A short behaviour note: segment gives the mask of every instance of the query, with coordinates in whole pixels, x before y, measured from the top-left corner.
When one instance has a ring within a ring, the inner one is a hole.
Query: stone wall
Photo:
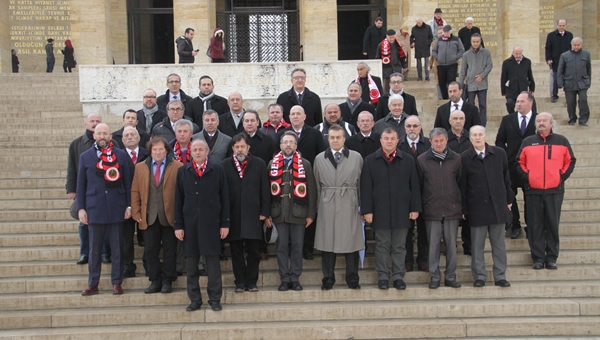
[[[8,21],[9,17],[8,12],[9,4],[9,0],[0,0],[0,72],[11,72],[11,57],[10,52],[12,48],[11,46],[9,32],[9,25]]]

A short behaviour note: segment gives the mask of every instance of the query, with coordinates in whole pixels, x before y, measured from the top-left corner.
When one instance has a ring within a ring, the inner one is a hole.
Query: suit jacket
[[[191,116],[191,105],[192,97],[188,96],[183,90],[180,90],[180,95],[179,93],[180,98],[178,98],[184,105],[184,115],[189,116]],[[169,90],[168,90],[164,93],[166,94],[160,95],[157,99],[157,104],[160,110],[167,112],[166,106],[169,102],[170,97]]]
[[[517,63],[513,56],[505,60],[502,65],[501,76],[501,94],[507,98],[511,98],[516,99],[522,91],[526,91],[535,92],[535,82],[533,76],[531,65],[531,61],[527,58],[523,56],[521,62]]]
[[[144,114],[143,110],[141,110],[137,111],[137,115],[138,123],[136,127],[139,131],[144,131],[149,134],[151,134],[152,130],[156,125],[160,123],[166,118],[168,118],[167,112],[160,109],[156,112],[155,112],[153,116],[151,130],[147,132],[146,125],[146,118]]]
[[[327,146],[324,141],[321,133],[316,129],[305,124],[302,128],[300,137],[298,142],[297,149],[301,154],[302,157],[306,159],[312,164],[313,164],[316,157],[319,153],[325,150]],[[278,141],[285,131],[294,131],[293,127],[291,126],[287,128],[282,130],[278,134]]]
[[[362,91],[362,93],[361,97],[363,101],[363,102],[368,103],[372,105],[377,105],[375,104],[371,104],[370,91],[368,83],[368,77],[364,77],[366,78],[361,78],[359,79]],[[373,80],[378,90],[379,90],[380,96],[383,94],[383,88],[381,80],[381,78],[373,75],[370,76]]]
[[[249,141],[251,155],[261,159],[267,164],[273,157],[273,156],[278,150],[277,146],[275,142],[272,137],[268,136],[258,130],[251,138],[247,133],[246,135]]]
[[[153,137],[160,136],[164,137],[168,141],[172,141],[176,137],[170,121],[169,117],[166,117],[165,119],[154,127],[151,134]],[[193,133],[197,133],[200,129],[197,125],[193,123]],[[188,116],[184,116],[183,119],[191,120]]]
[[[191,108],[189,116],[191,117],[193,122],[197,124],[201,129],[203,128],[202,117],[204,111],[204,103],[201,98],[198,96],[191,100],[190,106]],[[227,103],[227,99],[222,97],[215,94],[209,101],[211,109],[216,111],[219,116],[230,111],[230,109]]]
[[[561,54],[565,52],[570,50],[571,46],[571,42],[573,38],[573,34],[570,32],[565,30],[564,35],[561,35],[557,29],[549,33],[548,33],[545,46],[545,60],[548,61],[552,60],[552,69],[556,72],[558,68],[558,64]]]
[[[230,143],[232,138],[219,131],[218,130],[216,134],[217,138],[214,145],[210,150],[209,157],[215,163],[219,164],[227,157],[231,154],[231,150]],[[192,135],[192,140],[199,139],[206,140],[204,136],[204,130]]]
[[[136,166],[135,165],[145,161],[150,155],[150,153],[144,147],[138,146],[139,150],[138,148],[137,160],[135,164],[132,165]],[[129,156],[129,154],[126,149],[127,148],[120,148],[123,149]]]
[[[128,154],[123,150],[117,148],[113,148],[113,153],[118,162],[121,179],[119,187],[107,187],[106,182],[103,176],[98,175],[96,167],[99,158],[97,154],[97,149],[94,146],[81,154],[77,179],[77,210],[86,209],[89,224],[106,224],[123,223],[126,208],[130,205],[131,186],[133,174],[133,164]]]
[[[421,135],[418,142],[416,144],[416,153],[412,151],[411,145],[408,141],[406,136],[400,140],[397,148],[402,151],[414,157],[415,165],[418,157],[418,156],[426,152],[431,148],[431,144],[428,138]]]
[[[468,103],[463,102],[461,110],[465,113],[465,122],[464,129],[468,131],[472,126],[477,125],[481,125],[481,122],[479,114],[479,109],[475,105]],[[452,101],[450,101],[438,107],[436,116],[434,124],[434,127],[440,127],[446,130],[452,129],[449,122],[451,106]]]
[[[312,127],[322,122],[323,122],[321,101],[320,97],[315,93],[306,88],[305,87],[301,106],[304,108],[306,115],[305,124]],[[286,121],[290,123],[289,116],[290,110],[294,105],[299,105],[295,90],[293,87],[288,91],[284,92],[279,95],[276,103],[282,105],[283,109],[283,116]]]
[[[524,139],[529,136],[534,135],[536,130],[535,124],[536,112],[533,111],[524,135],[521,134],[520,125],[520,114],[517,112],[505,115],[502,119],[496,136],[495,145],[505,150],[507,157],[509,166],[511,170],[516,170],[517,165],[517,155]]]
[[[365,101],[363,100],[356,108],[352,114],[349,106],[347,102],[340,103],[339,105],[343,121],[347,122],[354,126],[355,130],[359,131],[357,124],[358,115],[363,111],[367,111],[374,115],[375,115],[375,108],[373,105],[369,104],[369,100]]]
[[[380,135],[374,132],[371,132],[370,137],[365,137],[360,131],[346,140],[345,145],[348,149],[356,151],[361,155],[363,159],[377,150],[381,148],[380,139]]]
[[[131,191],[131,196],[132,218],[136,221],[140,219],[139,225],[139,229],[143,230],[147,230],[148,201],[150,181],[154,181],[152,170],[152,157],[143,162],[136,164]],[[166,216],[171,227],[174,223],[174,207],[175,187],[177,175],[177,171],[183,164],[167,156],[162,178],[162,184],[163,202]]]
[[[388,106],[389,100],[389,92],[388,94],[382,95],[379,100],[377,104],[376,111],[374,116],[374,120],[377,121],[387,116],[390,111]],[[416,101],[415,97],[403,91],[401,95],[403,97],[404,101],[403,111],[409,115],[418,115]]]
[[[123,149],[126,147],[125,146],[122,141],[124,128],[123,126],[122,128],[116,131],[112,132],[113,138],[117,143],[119,148]],[[140,140],[139,145],[141,147],[146,147],[147,143],[150,139],[150,135],[144,130],[143,130],[136,126],[136,128],[140,136]]]
[[[237,127],[233,118],[230,111],[227,112],[219,116],[219,125],[218,129],[224,134],[230,137],[232,137],[239,133],[244,132],[242,120],[243,120],[243,114]]]

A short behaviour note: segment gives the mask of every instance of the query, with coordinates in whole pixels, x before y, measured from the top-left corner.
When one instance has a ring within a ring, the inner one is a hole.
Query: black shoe
[[[107,263],[111,263],[111,257],[108,255],[101,255],[101,259],[102,263],[109,264]]]
[[[81,255],[81,256],[76,263],[79,265],[87,264],[88,262],[88,256],[84,255]]]
[[[472,256],[472,254],[470,248],[464,248],[463,253],[465,255]]]
[[[199,272],[199,276],[207,276],[207,273],[205,269],[200,269]]]
[[[544,263],[540,262],[535,262],[537,263],[534,263],[532,268],[535,270],[540,270],[544,269]]]
[[[163,280],[162,286],[161,293],[171,293],[172,291],[172,286],[171,281],[165,280],[164,282]]]
[[[193,302],[188,306],[187,305],[186,311],[190,312],[195,311],[201,308],[202,302],[197,303]]]
[[[556,103],[558,101],[558,97],[552,97],[551,100],[552,103]]]
[[[485,285],[485,281],[481,280],[476,280],[473,284],[474,287],[484,287]]]
[[[131,271],[127,270],[128,271],[124,271],[122,276],[124,277],[122,278],[132,278],[136,276],[136,275],[135,271]]]
[[[587,127],[589,125],[586,123],[581,123],[580,121],[579,126]]]
[[[457,281],[456,280],[452,281],[445,280],[444,282],[444,286],[454,288],[460,288],[461,286],[461,284]]]
[[[183,273],[178,271],[176,273],[178,277],[181,276],[183,276]],[[148,276],[147,274],[146,276]]]
[[[387,280],[379,280],[378,283],[378,288],[382,290],[387,290],[389,287],[389,281]]]
[[[313,260],[314,258],[314,254],[311,252],[307,252],[303,254],[303,258],[307,260]]]
[[[220,254],[220,261],[224,261],[228,260],[228,257],[224,254]]]
[[[220,311],[222,310],[222,306],[221,306],[220,302],[214,301],[216,302],[209,302],[209,306],[210,305],[212,310],[215,311]]]
[[[236,286],[235,291],[234,289],[235,293],[242,293],[246,291],[246,290],[245,286]]]
[[[500,280],[496,282],[495,281],[495,286],[503,287],[504,288],[509,287],[511,286],[509,282],[505,280]]]
[[[576,123],[576,121],[574,120],[569,120],[568,125],[575,125]]]
[[[359,290],[361,287],[359,283],[349,283],[348,286],[350,289],[355,290]]]
[[[547,262],[546,265],[546,269],[553,270],[554,270],[558,269],[557,264],[554,262]]]
[[[282,282],[278,288],[278,291],[288,291],[289,289],[289,283],[287,282]]]
[[[429,289],[435,289],[439,288],[440,284],[440,281],[430,281],[429,285],[428,286]]]
[[[157,281],[152,281],[151,285],[146,289],[144,291],[145,294],[151,294],[161,292],[162,286],[162,285],[161,281]]]
[[[329,283],[323,283],[321,287],[321,290],[331,290],[333,288],[333,284]]]
[[[405,263],[405,266],[406,272],[412,272],[414,268],[413,267],[413,263]]]
[[[426,81],[430,81],[430,78],[428,77],[425,78]]]
[[[419,76],[418,81],[423,81],[423,79],[424,78],[420,77]]]
[[[255,285],[251,285],[253,286],[249,286],[246,290],[250,292],[258,292],[259,290],[257,286]]]
[[[521,235],[522,231],[522,230],[520,227],[519,229],[515,229],[513,230],[511,235],[511,239],[516,239]]]
[[[393,281],[393,287],[397,289],[398,290],[404,290],[406,289],[406,285],[404,281],[400,279]]]
[[[303,288],[300,284],[300,283],[296,281],[297,282],[292,282],[291,285],[292,286],[291,289],[295,291],[302,291],[303,289]]]

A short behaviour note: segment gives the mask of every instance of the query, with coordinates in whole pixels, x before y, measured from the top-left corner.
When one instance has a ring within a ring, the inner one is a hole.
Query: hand
[[[132,208],[131,207],[127,207],[125,211],[124,218],[126,220],[130,218],[131,218],[132,213],[130,212],[132,212]]]
[[[198,51],[194,51],[196,50],[192,51],[192,56],[196,56],[198,53]]]
[[[363,52],[363,56],[364,54],[365,56],[369,54],[367,52]]]
[[[409,219],[414,220],[416,220],[418,218],[419,214],[419,212],[410,212],[409,215]]]
[[[306,220],[306,223],[305,228],[308,228],[309,225],[313,223],[312,222],[315,220],[312,218],[307,217],[305,220]]]
[[[85,209],[80,209],[78,212],[79,221],[85,225],[88,225],[88,218],[87,213]]]
[[[263,221],[267,218],[265,216],[261,215],[259,216],[259,220]]]
[[[530,91],[531,95],[535,95],[534,94],[533,90],[531,93]]]
[[[138,221],[136,222],[141,223],[142,222],[142,218],[140,218],[136,220]]]
[[[483,78],[479,75],[478,74],[475,78],[475,82],[477,83],[481,83],[483,80]]]
[[[373,221],[373,214],[371,213],[369,214],[365,214],[363,215],[364,217],[365,222],[371,224]]]
[[[510,209],[511,211],[512,206],[512,203],[507,205],[509,211]]]
[[[68,198],[72,200],[75,200],[76,198],[76,193],[74,192],[69,192],[71,193],[67,193]]]
[[[462,214],[462,219],[465,220],[466,220],[466,215],[464,214]]]
[[[408,71],[408,68],[403,68],[402,71],[404,73]]]
[[[548,65],[552,65],[553,63],[553,61],[552,60],[548,60],[547,63]]]
[[[176,238],[180,241],[183,241],[184,239],[184,230],[182,229],[180,230],[176,230],[174,231],[175,233]]]
[[[220,237],[221,239],[225,239],[227,236],[229,232],[229,228],[220,228]]]
[[[411,43],[410,45],[412,49],[413,48],[415,47],[415,43]]]
[[[264,223],[267,228],[271,228],[272,226],[272,219],[270,216],[268,219],[267,217],[264,221]]]
[[[432,71],[432,67],[430,65],[428,68],[429,71]]]

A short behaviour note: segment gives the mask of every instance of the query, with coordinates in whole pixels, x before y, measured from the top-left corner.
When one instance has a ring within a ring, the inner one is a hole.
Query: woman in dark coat
[[[223,30],[219,28],[215,28],[213,35],[210,40],[209,49],[210,58],[212,63],[220,63],[225,62],[224,55],[225,48],[225,44],[223,40],[224,34]]]
[[[65,48],[61,51],[64,56],[63,68],[65,73],[69,72],[70,73],[72,72],[72,68],[76,68],[76,64],[74,56],[74,49],[70,40],[66,40],[65,43]]]

